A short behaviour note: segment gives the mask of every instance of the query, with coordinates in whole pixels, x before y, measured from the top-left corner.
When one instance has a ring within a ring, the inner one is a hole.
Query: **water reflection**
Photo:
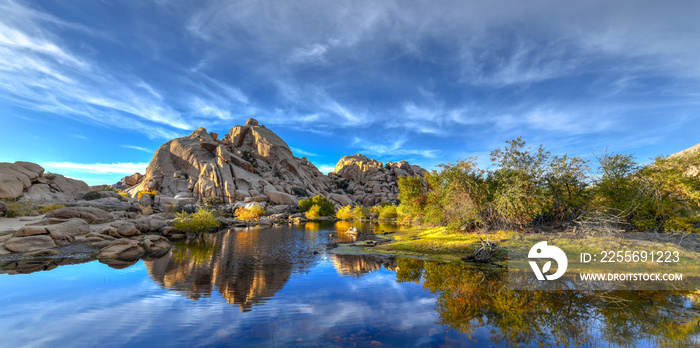
[[[388,270],[395,271],[397,270],[397,265],[395,257],[384,257],[372,255],[344,255],[332,254],[332,260],[334,267],[339,274],[345,276],[357,277],[380,269],[383,267]]]
[[[106,342],[127,346],[190,346],[197,345],[220,346],[338,346],[372,345],[395,346],[573,346],[688,347],[699,346],[700,292],[682,291],[511,291],[506,288],[507,275],[503,270],[475,267],[461,262],[442,263],[378,255],[330,255],[324,250],[334,237],[349,228],[348,223],[295,226],[234,230],[178,244],[162,259],[142,262],[121,271],[93,262],[27,275],[0,275],[0,302],[4,305],[0,323],[4,328],[8,346],[30,345],[27,338],[38,346],[72,346],[77,335],[87,336],[84,347]],[[28,273],[54,268],[61,264],[80,263],[90,259],[49,259],[0,264],[6,274]],[[357,224],[358,228],[380,234],[393,226]],[[36,335],[35,327],[55,328],[52,335]]]
[[[261,229],[232,230],[216,235],[210,235],[200,239],[176,244],[169,255],[158,260],[145,262],[151,277],[166,288],[179,292],[192,299],[210,296],[214,288],[225,298],[228,303],[238,305],[242,311],[248,311],[256,304],[272,297],[283,287],[293,272],[303,270],[313,263],[324,249],[329,239],[319,235],[319,230],[303,230],[289,226]]]

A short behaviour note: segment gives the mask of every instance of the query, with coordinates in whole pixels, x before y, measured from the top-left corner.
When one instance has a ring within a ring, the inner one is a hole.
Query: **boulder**
[[[25,252],[52,248],[56,246],[56,245],[51,237],[47,235],[32,235],[34,236],[18,237],[14,237],[9,239],[5,242],[4,247],[8,250],[12,252]]]
[[[0,201],[0,217],[4,216],[5,212],[7,211],[7,207],[5,203],[6,202]]]
[[[119,235],[125,237],[131,237],[140,235],[141,233],[132,222],[120,222],[111,225],[116,229],[116,230]]]
[[[98,208],[104,210],[110,211],[129,210],[135,208],[131,202],[131,201],[125,199],[121,195],[120,198],[110,197],[86,201],[81,201],[77,203],[81,206],[86,207],[91,207]]]
[[[55,210],[46,214],[46,218],[68,219],[75,218],[79,218],[84,220],[88,223],[99,223],[112,221],[113,217],[106,211],[95,207],[83,207],[80,206],[76,207],[68,207]]]
[[[34,163],[21,161],[16,161],[15,164],[24,168],[33,173],[38,177],[42,176],[44,173],[44,168],[39,165]]]
[[[177,209],[179,206],[179,201],[174,198],[162,195],[159,195],[154,197],[154,208],[157,206],[160,210],[161,211],[167,211],[171,209]]]
[[[64,234],[74,236],[78,235],[82,235],[90,233],[90,228],[87,222],[80,218],[72,218],[67,221],[60,223],[49,225],[45,227],[52,237],[59,236]]]
[[[153,201],[150,195],[148,194],[143,194],[139,200],[139,204],[143,206],[151,206],[153,203]]]
[[[0,173],[0,199],[15,199],[21,195],[24,187],[22,181],[12,174]]]
[[[72,198],[77,200],[82,198],[84,194],[90,191],[90,187],[86,183],[82,181],[69,178],[59,174],[52,174],[53,178],[50,183],[50,187],[51,186],[59,191]]]
[[[344,206],[348,206],[353,204],[352,200],[347,196],[346,195],[336,194],[335,193],[330,195],[330,199],[335,201],[339,203],[340,205]]]
[[[360,230],[356,227],[351,227],[345,232],[348,234],[360,234]]]
[[[148,235],[143,238],[142,244],[146,251],[150,255],[163,255],[171,249],[172,245],[168,239],[162,236],[152,235]]]
[[[36,201],[47,202],[64,202],[73,201],[74,197],[68,195],[52,187],[48,184],[40,183],[36,183],[24,191],[22,195],[21,200],[26,201],[31,201],[38,202]]]
[[[31,184],[39,176],[37,174],[30,171],[21,166],[17,165],[13,163],[4,162],[0,162],[0,173],[14,176],[23,184],[23,188],[28,188]]]
[[[46,228],[47,227],[39,226],[23,226],[25,227],[21,227],[16,233],[15,236],[18,237],[23,237],[27,236],[38,235],[49,234],[49,233]]]
[[[288,205],[297,205],[298,201],[296,197],[286,193],[275,190],[272,185],[269,185],[264,187],[264,194],[273,202],[277,204]]]
[[[100,259],[116,259],[126,261],[131,261],[138,260],[145,252],[138,241],[127,239],[119,239],[112,242],[107,246],[103,248],[98,252],[97,257]]]

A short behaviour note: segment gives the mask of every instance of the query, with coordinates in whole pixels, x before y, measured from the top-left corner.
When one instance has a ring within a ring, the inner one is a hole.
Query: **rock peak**
[[[248,126],[259,126],[259,123],[256,119],[252,118],[248,118],[245,125]]]

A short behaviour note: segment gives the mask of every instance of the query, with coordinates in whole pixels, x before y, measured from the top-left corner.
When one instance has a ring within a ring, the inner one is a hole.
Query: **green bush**
[[[100,193],[95,191],[89,191],[83,195],[83,199],[86,200],[93,200],[97,199],[102,198],[102,197]]]
[[[382,207],[379,214],[379,218],[383,220],[392,220],[397,218],[397,207],[392,205],[388,205],[383,207]]]
[[[199,209],[194,213],[188,213],[184,211],[177,213],[174,222],[175,229],[179,231],[188,233],[201,234],[209,232],[220,226],[220,222],[215,217],[212,211],[204,209]]]
[[[298,206],[300,212],[307,212],[314,205],[319,207],[319,212],[320,216],[330,216],[334,215],[335,211],[335,207],[333,203],[326,198],[321,195],[318,195],[312,198],[300,200]]]

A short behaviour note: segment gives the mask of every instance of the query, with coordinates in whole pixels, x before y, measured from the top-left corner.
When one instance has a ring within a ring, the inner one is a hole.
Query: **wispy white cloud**
[[[314,153],[303,150],[298,148],[292,147],[290,147],[290,148],[295,155],[309,156],[313,156],[316,157],[320,155]]]
[[[132,149],[149,153],[153,153],[153,151],[147,148],[138,146],[130,145],[122,145],[122,147]]]
[[[393,157],[398,156],[415,155],[428,158],[436,158],[439,152],[440,151],[432,149],[410,149],[405,146],[406,142],[406,139],[400,139],[388,144],[378,144],[368,140],[357,137],[354,137],[352,144],[354,147],[359,148],[361,153],[365,154],[381,156],[389,156]]]

